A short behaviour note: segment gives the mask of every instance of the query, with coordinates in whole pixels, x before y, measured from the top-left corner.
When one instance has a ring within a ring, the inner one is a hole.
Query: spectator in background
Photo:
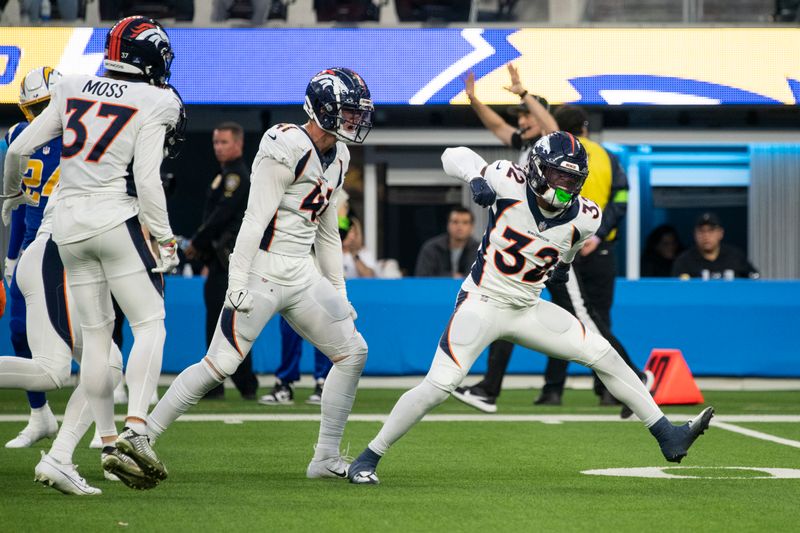
[[[695,245],[678,256],[672,268],[672,275],[685,279],[692,278],[713,279],[731,279],[735,277],[757,279],[759,275],[755,268],[750,264],[742,251],[733,246],[722,244],[724,236],[724,230],[719,219],[716,214],[708,212],[702,214],[696,221],[694,233]]]
[[[194,0],[164,0],[157,2],[150,0],[99,0],[99,13],[101,20],[116,20],[120,18],[135,15],[145,16],[156,19],[169,18],[174,18],[178,21],[192,21],[194,17]]]
[[[75,21],[78,17],[79,4],[78,0],[19,0],[20,11],[20,15],[31,22],[47,21],[54,17],[54,5],[56,5],[59,18],[64,21]]]
[[[377,266],[376,261],[372,253],[364,247],[363,236],[363,232],[360,221],[356,218],[351,216],[345,219],[348,226],[346,236],[342,239],[343,257],[343,265],[344,275],[346,279],[362,278],[372,278],[377,276],[376,270]],[[340,228],[342,223],[340,218]]]
[[[641,261],[641,277],[668,277],[672,276],[672,268],[676,258],[683,250],[677,230],[672,225],[664,224],[655,228],[649,235],[646,241],[645,249]]]
[[[213,0],[212,5],[211,22],[223,22],[231,18],[241,18],[249,15],[250,22],[254,25],[262,25],[266,20],[277,19],[285,20],[287,16],[287,8],[286,3],[282,0]]]
[[[415,271],[415,277],[451,277],[455,279],[461,279],[468,273],[473,262],[479,244],[472,236],[474,224],[474,216],[471,211],[463,207],[455,207],[449,213],[446,233],[432,238],[424,243],[418,256]]]
[[[243,157],[244,132],[242,126],[234,122],[223,122],[214,129],[212,139],[215,156],[221,166],[221,172],[212,180],[207,191],[202,223],[184,251],[187,260],[200,260],[208,269],[208,274],[204,287],[204,297],[206,308],[206,335],[207,347],[211,343],[224,302],[228,284],[229,257],[233,250],[237,235],[241,226],[247,204],[250,185],[250,170]],[[252,371],[252,358],[249,352],[243,362],[231,376],[244,399],[255,399],[258,381]],[[224,388],[222,384],[209,392],[207,397],[224,398]]]

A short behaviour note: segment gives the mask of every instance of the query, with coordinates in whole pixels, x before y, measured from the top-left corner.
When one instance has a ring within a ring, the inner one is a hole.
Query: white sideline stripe
[[[800,448],[800,441],[790,440],[765,433],[714,420],[712,420],[711,425],[715,427],[754,438],[777,443],[796,448]]]
[[[566,414],[562,415],[524,415],[435,414],[424,417],[422,422],[538,422],[552,424],[567,422],[639,422],[635,417],[623,421],[618,415]],[[227,414],[185,414],[177,421],[190,422],[219,422],[230,423],[253,422],[293,422],[320,421],[320,414],[278,414],[231,413]],[[713,417],[712,424],[727,430],[725,422],[793,423],[800,423],[800,415],[722,415]],[[354,414],[349,417],[349,421],[364,422],[383,422],[388,418],[388,414]],[[29,417],[26,413],[17,415],[0,415],[0,422],[26,422]],[[673,423],[690,419],[696,414],[670,414]],[[116,421],[123,421],[125,417],[121,415],[115,417]],[[736,427],[743,432],[752,431]],[[61,421],[63,417],[59,415],[57,419]]]

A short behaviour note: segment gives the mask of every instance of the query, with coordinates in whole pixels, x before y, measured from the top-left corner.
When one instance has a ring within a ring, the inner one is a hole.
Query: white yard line
[[[634,418],[623,420],[617,415],[570,414],[554,415],[500,415],[478,414],[433,414],[425,417],[422,422],[537,422],[551,424],[570,422],[639,422]],[[230,413],[228,414],[186,414],[177,420],[181,422],[220,422],[231,423],[254,422],[319,422],[320,414],[244,413]],[[763,434],[728,424],[724,422],[793,423],[800,423],[800,415],[722,415],[714,417],[712,424],[723,429],[749,434],[744,432]],[[349,419],[358,422],[384,422],[389,414],[352,414]],[[0,422],[25,422],[29,419],[27,413],[17,415],[0,415]],[[671,414],[670,418],[675,422],[691,419],[696,414]],[[124,416],[116,416],[117,421],[124,421]],[[60,420],[64,417],[56,416]]]
[[[740,434],[758,439],[772,442],[796,448],[800,448],[800,441],[790,440],[765,433],[745,428],[720,421],[716,419],[712,421],[712,425],[715,427]]]

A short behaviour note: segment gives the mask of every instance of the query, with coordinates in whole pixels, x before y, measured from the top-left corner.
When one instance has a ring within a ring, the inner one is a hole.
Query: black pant
[[[607,340],[633,371],[642,377],[642,373],[631,360],[625,348],[612,332],[610,315],[613,299],[616,270],[616,258],[614,252],[614,246],[604,243],[590,255],[584,257],[579,255],[574,262],[570,274],[577,282],[580,295],[570,295],[566,285],[548,286],[553,302],[585,322],[589,320],[594,323],[601,335]],[[545,383],[542,393],[562,394],[565,384],[569,361],[549,357],[545,373]],[[605,387],[595,373],[594,390],[597,395],[603,395]]]
[[[223,269],[219,264],[209,266],[209,274],[204,286],[204,299],[206,307],[206,336],[207,346],[209,346],[216,330],[216,325],[224,303],[225,294],[227,290],[228,276],[227,270]],[[252,358],[249,351],[245,358],[231,377],[235,385],[243,397],[255,395],[258,387],[258,381],[252,370]],[[220,396],[224,394],[224,389],[222,383],[219,386],[209,391],[208,396]]]

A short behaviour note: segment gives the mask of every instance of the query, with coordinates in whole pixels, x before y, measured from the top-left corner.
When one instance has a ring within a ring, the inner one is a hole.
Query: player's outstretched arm
[[[446,148],[441,157],[444,170],[449,175],[469,183],[474,202],[483,207],[488,207],[496,201],[496,192],[483,176],[487,163],[483,158],[473,151],[466,147]]]
[[[445,172],[452,177],[459,179],[467,183],[478,177],[482,177],[482,170],[487,166],[487,162],[479,155],[472,150],[466,147],[461,146],[459,147],[449,148],[445,149],[441,157],[443,168]]]
[[[230,258],[228,292],[245,289],[253,259],[258,249],[269,221],[274,217],[286,189],[292,182],[294,178],[293,170],[269,157],[263,157],[255,167],[251,177],[250,193],[247,207],[240,230],[237,237],[233,253]]]

